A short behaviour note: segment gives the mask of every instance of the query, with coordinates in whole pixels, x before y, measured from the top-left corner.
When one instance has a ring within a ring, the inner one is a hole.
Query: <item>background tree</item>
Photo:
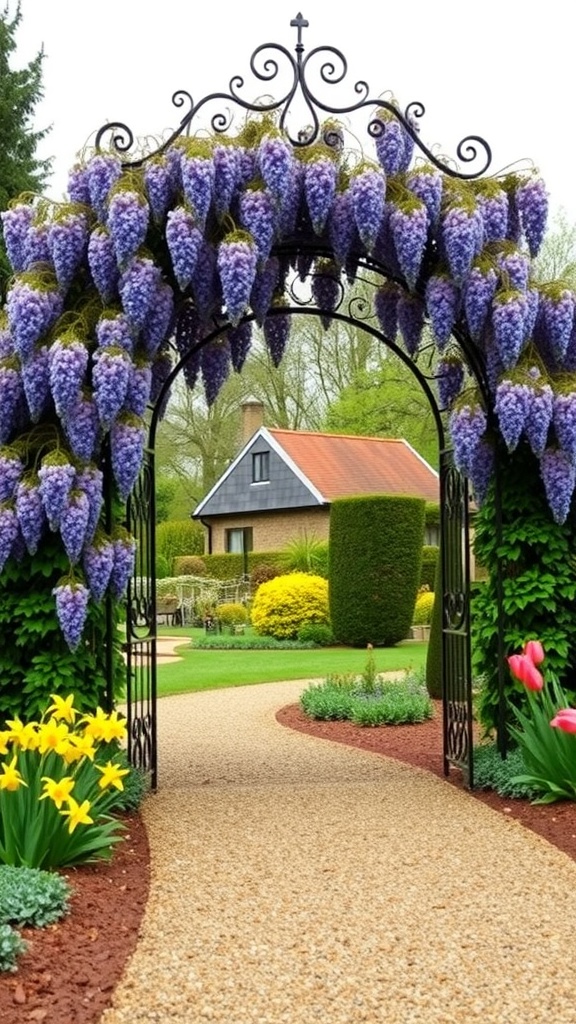
[[[43,48],[24,68],[16,70],[11,67],[11,58],[16,48],[16,32],[21,20],[21,8],[18,2],[14,16],[10,16],[8,4],[0,14],[0,212],[8,208],[9,202],[22,193],[42,191],[51,170],[52,159],[39,159],[36,154],[37,146],[45,137],[50,129],[32,130],[32,118],[36,106],[43,96],[42,83]],[[10,270],[2,241],[0,248],[0,294],[4,294]]]

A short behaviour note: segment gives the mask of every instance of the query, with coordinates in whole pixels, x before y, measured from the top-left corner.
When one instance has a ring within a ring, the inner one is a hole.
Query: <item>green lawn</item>
[[[367,661],[367,650],[341,647],[323,648],[307,650],[204,650],[182,647],[177,651],[182,657],[181,661],[158,665],[158,695],[162,696],[186,692],[269,682],[316,678],[320,679],[335,673],[361,673]],[[375,649],[374,654],[376,668],[379,672],[421,668],[425,663],[427,643],[409,641],[392,648]],[[201,631],[160,627],[160,636],[183,636],[200,635]]]

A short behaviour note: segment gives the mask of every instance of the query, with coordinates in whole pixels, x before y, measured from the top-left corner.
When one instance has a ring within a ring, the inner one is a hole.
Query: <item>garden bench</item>
[[[182,625],[182,616],[180,603],[177,597],[168,597],[164,598],[158,598],[156,606],[156,614],[157,624],[163,620],[164,624],[173,626]]]

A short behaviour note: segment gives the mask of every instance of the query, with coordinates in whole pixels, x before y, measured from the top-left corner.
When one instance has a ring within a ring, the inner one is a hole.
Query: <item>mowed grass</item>
[[[179,693],[289,680],[322,679],[331,674],[362,673],[367,659],[367,649],[336,647],[305,650],[204,650],[182,646],[177,653],[182,657],[181,661],[163,664],[158,661],[158,696],[165,696]],[[373,652],[377,672],[416,670],[425,664],[427,643],[408,641],[391,648],[378,648]],[[201,631],[160,627],[158,635],[177,637],[187,641],[190,636],[199,635]]]

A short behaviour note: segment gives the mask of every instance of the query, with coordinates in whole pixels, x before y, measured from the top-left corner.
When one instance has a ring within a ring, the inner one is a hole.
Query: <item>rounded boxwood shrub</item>
[[[315,644],[319,646],[328,646],[334,643],[334,636],[330,626],[323,623],[307,622],[298,630],[297,639],[303,643]]]
[[[216,607],[215,613],[216,617],[224,627],[228,627],[245,624],[248,620],[248,615],[245,605],[230,602],[221,604]]]
[[[420,578],[425,516],[425,503],[422,499],[400,496],[380,495],[338,499],[332,503],[330,519],[330,617],[335,636],[341,642],[354,646],[378,645],[392,646],[405,638],[410,628]]]
[[[205,560],[201,557],[197,555],[182,555],[174,558],[174,576],[183,576],[185,575],[198,577],[207,575],[207,568]]]
[[[251,614],[251,622],[258,633],[281,639],[295,639],[301,627],[306,623],[329,624],[328,595],[328,583],[324,578],[306,573],[296,572],[277,577],[260,585],[254,597]]]
[[[427,590],[421,590],[417,597],[413,615],[413,625],[421,626],[424,625],[430,625],[432,617],[434,604],[434,592]]]

